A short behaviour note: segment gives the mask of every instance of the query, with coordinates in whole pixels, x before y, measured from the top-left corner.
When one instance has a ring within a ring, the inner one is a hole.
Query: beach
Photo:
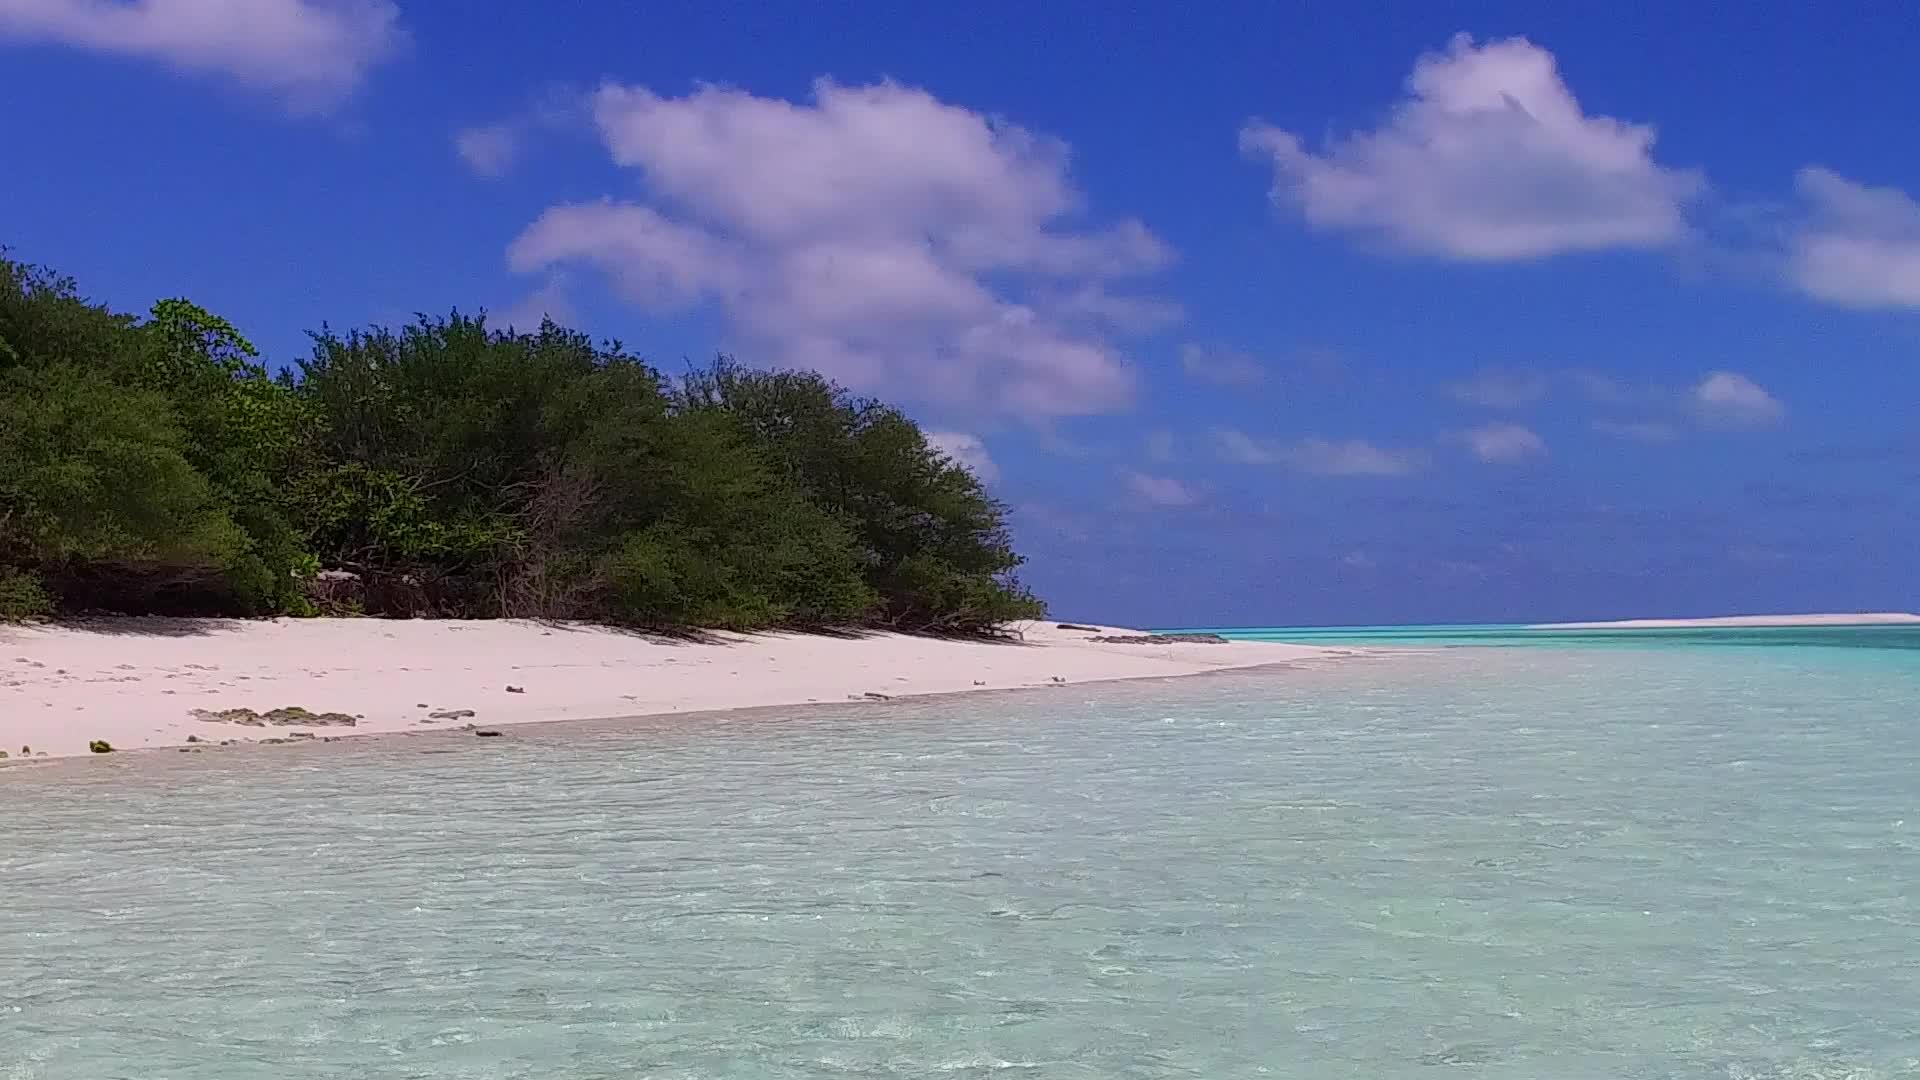
[[[117,619],[74,625],[0,626],[0,746],[10,761],[87,755],[96,740],[122,751],[204,744],[388,734],[567,720],[613,718],[857,700],[881,710],[891,698],[1189,675],[1232,668],[1332,660],[1355,650],[1269,643],[1109,643],[1093,638],[1138,634],[1121,628],[1063,629],[1055,622],[1021,624],[1013,641],[958,640],[902,635],[713,634],[696,641],[665,640],[596,626],[517,621],[334,619],[212,620]],[[291,707],[336,716],[332,723],[240,723],[206,719],[204,715],[244,709],[260,714]]]

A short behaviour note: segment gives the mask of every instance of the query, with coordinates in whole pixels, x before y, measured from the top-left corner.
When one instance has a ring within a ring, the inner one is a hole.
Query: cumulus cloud
[[[1428,456],[1422,451],[1380,447],[1364,440],[1330,440],[1322,438],[1309,438],[1290,443],[1277,443],[1258,439],[1238,430],[1219,427],[1213,432],[1216,448],[1224,461],[1250,465],[1278,465],[1303,473],[1340,476],[1400,476],[1420,471],[1428,465]]]
[[[1109,412],[1129,403],[1136,383],[1115,336],[1166,311],[1164,303],[1113,291],[1114,281],[1153,272],[1170,262],[1171,251],[1138,221],[1097,228],[1079,223],[1081,197],[1069,181],[1067,149],[1059,142],[890,82],[853,88],[822,79],[809,102],[795,103],[709,85],[683,97],[664,97],[642,87],[605,85],[594,98],[595,123],[616,164],[639,170],[649,196],[645,201],[576,203],[551,207],[510,245],[510,265],[530,272],[575,262],[598,266],[634,302],[656,311],[715,304],[746,355],[782,365],[812,368],[857,386],[1039,418]]]
[[[530,293],[504,308],[489,314],[488,322],[494,326],[514,328],[522,332],[536,331],[547,318],[558,324],[567,325],[574,321],[577,314],[566,293],[564,280],[555,276]]]
[[[1190,506],[1199,502],[1199,494],[1187,485],[1175,479],[1126,469],[1120,471],[1122,480],[1130,494],[1138,500],[1155,506],[1172,508]]]
[[[1182,369],[1188,376],[1198,380],[1226,386],[1249,386],[1262,382],[1266,375],[1264,366],[1250,353],[1226,347],[1186,343],[1178,350]]]
[[[1519,464],[1547,456],[1547,446],[1543,439],[1531,429],[1522,425],[1510,423],[1497,423],[1477,427],[1460,433],[1459,438],[1480,461],[1491,464]]]
[[[1859,308],[1920,307],[1920,203],[1895,188],[1863,186],[1822,167],[1800,169],[1795,182],[1807,211],[1789,240],[1788,273],[1793,283],[1810,296],[1833,303]]]
[[[1673,243],[1685,234],[1684,208],[1706,188],[1698,172],[1665,167],[1653,159],[1654,128],[1587,113],[1561,78],[1552,54],[1520,37],[1478,45],[1461,33],[1441,52],[1420,56],[1406,85],[1407,93],[1380,127],[1331,140],[1320,154],[1308,149],[1299,136],[1262,121],[1249,122],[1241,132],[1242,151],[1275,167],[1274,201],[1316,228],[1357,233],[1402,250],[1443,258],[1484,261],[1529,259],[1576,251],[1652,248]]]
[[[1446,389],[1449,396],[1464,403],[1488,409],[1511,410],[1523,408],[1544,399],[1549,389],[1549,377],[1544,373],[1514,369],[1485,368],[1466,379],[1449,385]]]
[[[518,158],[521,144],[520,132],[515,126],[502,123],[465,129],[457,133],[454,140],[456,152],[476,174],[490,178],[504,175]]]
[[[996,482],[999,476],[998,467],[990,455],[983,441],[976,435],[963,432],[935,431],[926,433],[928,443],[955,463],[969,470],[981,481],[988,484]]]
[[[338,104],[354,91],[371,68],[395,54],[406,42],[395,3],[385,0],[0,0],[0,39],[63,45],[105,54],[131,56],[156,61],[178,71],[222,76],[282,96],[299,111],[318,111]]]
[[[1727,371],[1710,372],[1691,391],[1691,402],[1698,417],[1709,426],[1736,428],[1756,428],[1776,425],[1784,420],[1785,406],[1762,387],[1744,375]]]

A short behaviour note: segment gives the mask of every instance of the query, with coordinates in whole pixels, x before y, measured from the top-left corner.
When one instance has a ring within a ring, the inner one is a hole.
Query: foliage
[[[1004,511],[971,474],[936,451],[907,416],[808,373],[752,371],[725,358],[670,385],[616,342],[601,344],[547,321],[535,333],[502,332],[459,312],[401,327],[314,333],[311,356],[275,377],[233,325],[184,299],[161,300],[143,321],[85,302],[69,279],[0,258],[0,589],[0,619],[97,608],[134,612],[582,618],[656,629],[882,626],[943,632],[979,632],[1044,610],[1012,576],[1020,561],[1007,536]]]

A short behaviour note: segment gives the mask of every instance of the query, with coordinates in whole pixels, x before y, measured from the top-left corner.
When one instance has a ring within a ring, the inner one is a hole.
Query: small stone
[[[428,719],[441,720],[454,720],[470,718],[477,715],[473,709],[453,709],[432,712],[428,714]]]
[[[1063,684],[1067,681],[1062,677],[1056,676],[1052,676],[1050,681],[1055,684]]]
[[[32,753],[30,746],[23,745],[21,749],[21,754],[24,756],[30,756]]]
[[[431,707],[428,703],[416,703],[416,708],[421,708],[423,709]]]
[[[987,685],[986,680],[973,680],[972,685],[978,687]]]
[[[866,692],[861,695],[864,700],[883,701],[888,701],[892,700],[892,696],[876,692]]]
[[[188,735],[184,741],[190,744],[203,741],[196,735]]]
[[[502,737],[502,732],[490,729],[474,729],[473,734],[478,737]]]
[[[6,751],[0,751],[0,760],[6,760],[9,756]]]
[[[505,687],[507,693],[523,694],[526,692],[524,688],[510,685]]]
[[[109,742],[105,740],[91,740],[88,745],[90,752],[97,754],[104,754],[113,752],[113,748]]]

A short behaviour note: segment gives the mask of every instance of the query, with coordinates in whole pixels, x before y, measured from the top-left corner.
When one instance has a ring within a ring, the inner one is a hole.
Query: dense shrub
[[[408,327],[314,333],[312,355],[275,377],[234,326],[185,300],[163,300],[142,320],[87,303],[68,279],[0,258],[0,619],[85,610],[186,614],[347,613],[386,615],[591,619],[656,629],[874,626],[975,633],[1043,610],[1011,575],[1020,562],[1005,531],[1005,512],[972,475],[933,449],[911,419],[809,373],[753,371],[725,359],[672,385],[625,350],[545,322],[535,333],[494,330],[480,317],[422,318]]]

